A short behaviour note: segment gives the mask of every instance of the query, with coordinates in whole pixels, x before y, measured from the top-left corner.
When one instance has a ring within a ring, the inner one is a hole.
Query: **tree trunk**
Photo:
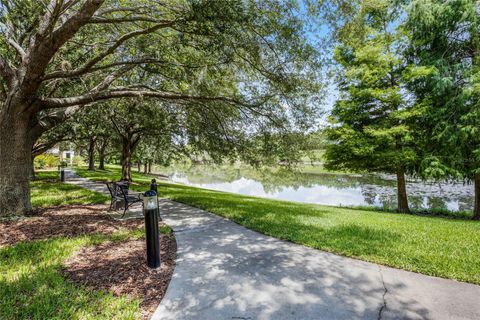
[[[17,114],[13,113],[3,113],[3,118],[0,119],[0,217],[15,216],[24,215],[32,210],[30,199],[30,190],[29,179],[32,169],[32,149],[33,143],[31,137],[29,137],[29,123],[30,121],[26,115]]]
[[[122,175],[121,180],[130,181],[132,181],[131,166],[131,160],[134,149],[134,144],[127,138],[122,138]]]
[[[94,157],[95,145],[95,139],[91,138],[89,139],[88,156],[88,170],[94,171],[95,169]]]
[[[152,172],[152,160],[148,161],[148,173],[151,174]]]
[[[103,153],[101,154],[99,154],[99,170],[105,170],[105,154]]]
[[[98,149],[99,161],[99,170],[105,170],[105,157],[106,143],[104,142],[103,144],[102,142]]]
[[[402,167],[397,170],[397,190],[398,208],[398,212],[403,213],[410,213],[410,210],[408,204],[408,199],[406,190],[405,171]]]
[[[480,173],[476,173],[478,174],[475,174],[474,181],[475,197],[474,212],[473,219],[476,220],[480,220]]]
[[[144,163],[144,172],[142,173],[147,174],[148,172],[148,163],[146,160]]]
[[[34,162],[35,156],[32,155],[31,165],[30,180],[34,180],[36,179],[36,175],[35,171]]]
[[[137,163],[137,170],[139,174],[141,171],[141,163],[139,160]]]

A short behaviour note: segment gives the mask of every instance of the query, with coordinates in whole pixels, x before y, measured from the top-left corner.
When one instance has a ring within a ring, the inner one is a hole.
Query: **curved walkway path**
[[[199,320],[236,319],[280,320],[287,319],[480,319],[480,286],[432,277],[382,266],[336,255],[275,239],[255,232],[208,212],[168,200],[161,200],[161,213],[165,221],[174,229],[178,247],[177,265],[166,294],[152,318],[156,320],[191,319]],[[101,190],[101,186],[80,177],[69,181],[92,189]]]

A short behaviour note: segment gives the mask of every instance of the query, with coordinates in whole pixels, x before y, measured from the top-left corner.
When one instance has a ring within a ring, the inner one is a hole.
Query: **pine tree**
[[[443,1],[437,0],[411,1],[408,11],[408,18],[404,26],[410,36],[408,55],[409,60],[415,63],[414,73],[421,73],[422,77],[412,77],[408,83],[410,88],[415,94],[417,104],[425,107],[426,111],[422,126],[422,135],[425,141],[425,152],[429,154],[422,163],[420,172],[424,177],[440,179],[458,178],[475,182],[475,200],[474,219],[480,219],[480,75],[480,1],[464,0]]]
[[[338,85],[340,92],[340,98],[335,105],[330,118],[331,125],[327,130],[327,137],[331,141],[326,150],[326,167],[332,169],[347,169],[351,171],[359,171],[380,172],[396,174],[397,180],[398,212],[409,213],[405,176],[414,169],[419,157],[416,142],[414,125],[421,111],[409,102],[408,96],[404,89],[403,76],[405,65],[401,52],[402,35],[395,26],[398,16],[390,1],[374,1],[362,2],[360,9],[350,22],[345,25],[345,30],[355,30],[344,37],[335,51],[335,58],[340,67],[338,78]]]

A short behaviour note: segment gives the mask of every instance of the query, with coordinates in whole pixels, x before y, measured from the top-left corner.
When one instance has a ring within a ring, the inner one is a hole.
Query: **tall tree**
[[[134,154],[140,143],[148,136],[152,139],[156,139],[155,145],[167,147],[171,137],[178,128],[173,117],[172,118],[165,108],[152,101],[123,100],[116,105],[115,111],[111,113],[110,118],[112,124],[121,142],[121,151],[122,173],[121,180],[132,181],[132,177],[131,170]]]
[[[104,104],[99,104],[88,108],[81,109],[74,114],[70,119],[69,123],[70,131],[69,135],[71,140],[76,142],[79,145],[85,146],[87,152],[88,166],[88,170],[95,170],[95,153],[98,147],[101,146],[102,156],[104,158],[105,149],[109,134],[113,134],[113,129],[109,117],[109,111]]]
[[[130,97],[150,97],[182,107],[186,102],[200,102],[213,108],[232,106],[245,115],[244,120],[253,114],[273,124],[287,114],[304,126],[311,117],[311,103],[306,103],[308,92],[315,92],[317,80],[315,76],[315,53],[305,40],[303,16],[297,13],[301,8],[296,1],[265,0],[251,1],[225,0],[166,1],[146,0],[84,0],[80,1],[58,0],[44,1],[22,0],[0,0],[0,168],[0,216],[23,214],[31,209],[29,186],[32,147],[44,131],[55,125],[73,111],[103,100]],[[145,74],[141,77],[135,77],[140,71]]]
[[[106,158],[110,153],[109,150],[111,150],[113,146],[112,141],[113,133],[114,132],[110,130],[108,131],[103,131],[98,135],[97,140],[97,148],[99,164],[98,167],[99,170],[105,170],[105,166]]]
[[[480,87],[480,1],[464,0],[443,1],[437,0],[416,0],[411,2],[408,8],[408,18],[404,26],[410,36],[408,56],[412,64],[409,87],[415,94],[416,103],[426,109],[422,125],[425,151],[430,155],[422,162],[421,173],[424,177],[440,179],[462,179],[475,182],[475,190],[474,219],[480,219]]]
[[[335,105],[331,117],[331,126],[326,130],[327,138],[331,141],[326,150],[326,167],[332,169],[347,169],[353,171],[371,171],[397,174],[397,185],[398,212],[409,213],[405,175],[414,168],[419,156],[414,137],[415,131],[413,124],[419,113],[415,105],[409,103],[406,94],[402,91],[405,62],[400,51],[401,35],[394,25],[399,17],[397,7],[390,1],[379,0],[362,2],[352,20],[343,27],[347,30],[356,30],[347,37],[340,38],[341,44],[336,48],[335,57],[340,66],[338,86],[340,91],[340,98]]]

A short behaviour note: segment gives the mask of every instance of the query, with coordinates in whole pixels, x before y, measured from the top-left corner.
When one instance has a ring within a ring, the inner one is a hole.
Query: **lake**
[[[361,175],[322,173],[305,173],[274,169],[255,170],[246,168],[224,166],[218,167],[198,165],[189,167],[165,168],[160,169],[159,172],[169,176],[172,181],[198,187],[235,193],[245,195],[292,201],[337,206],[369,206],[390,209],[396,208],[396,184],[394,176],[370,174]],[[407,192],[409,196],[410,208],[418,210],[437,210],[462,211],[473,210],[473,185],[461,183],[451,183],[423,182],[413,179],[407,179]]]

